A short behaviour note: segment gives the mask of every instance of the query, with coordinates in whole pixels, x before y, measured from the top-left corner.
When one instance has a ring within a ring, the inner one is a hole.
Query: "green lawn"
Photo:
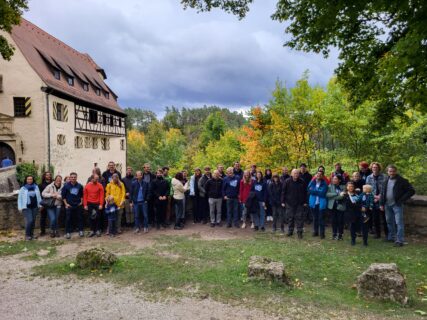
[[[12,242],[8,242],[0,241],[0,257],[5,256],[28,253],[28,256],[32,256],[35,258],[38,251],[41,250],[48,250],[49,252],[48,257],[51,257],[56,251],[56,246],[63,244],[63,240],[40,241],[36,240],[32,241],[26,241],[22,240],[20,241]]]
[[[277,313],[286,313],[289,303],[296,302],[301,305],[313,305],[326,310],[336,309],[369,312],[387,315],[411,316],[418,310],[427,311],[427,302],[423,301],[427,296],[427,289],[422,287],[427,285],[427,248],[425,244],[413,244],[400,248],[394,248],[391,244],[372,239],[366,249],[359,244],[352,248],[347,240],[338,242],[330,240],[319,241],[310,237],[301,241],[267,233],[249,239],[205,241],[196,236],[190,237],[170,236],[157,238],[156,244],[152,247],[131,255],[120,257],[118,264],[110,270],[98,270],[86,271],[69,267],[70,261],[52,263],[35,268],[35,274],[45,276],[61,276],[69,274],[76,274],[81,277],[99,277],[124,285],[135,285],[158,297],[185,294],[185,289],[201,297],[209,297],[224,302],[257,306],[263,309]],[[406,308],[396,304],[358,299],[356,290],[352,288],[357,276],[373,262],[395,262],[406,276],[410,297],[410,304]],[[246,275],[249,257],[253,255],[261,255],[284,262],[287,272],[293,281],[293,288],[287,288],[280,284],[248,280]]]

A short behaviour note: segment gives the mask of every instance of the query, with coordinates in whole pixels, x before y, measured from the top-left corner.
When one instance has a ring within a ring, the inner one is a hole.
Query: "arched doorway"
[[[13,149],[7,144],[3,142],[0,142],[0,161],[6,157],[13,161],[13,164],[16,164],[15,153]]]

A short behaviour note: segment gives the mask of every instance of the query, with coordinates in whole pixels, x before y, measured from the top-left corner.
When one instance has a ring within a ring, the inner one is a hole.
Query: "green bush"
[[[35,182],[39,180],[38,170],[36,165],[32,163],[21,163],[16,166],[16,172],[17,179],[20,185],[23,185],[26,176],[31,175],[35,178]]]

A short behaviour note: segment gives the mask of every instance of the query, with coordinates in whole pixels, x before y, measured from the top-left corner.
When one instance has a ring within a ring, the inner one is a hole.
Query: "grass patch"
[[[321,241],[311,238],[300,241],[266,233],[257,235],[252,239],[241,239],[204,241],[199,239],[175,236],[166,236],[157,238],[155,245],[136,254],[120,257],[118,263],[109,270],[105,271],[91,270],[87,271],[69,267],[70,261],[44,265],[35,268],[36,275],[45,276],[59,276],[73,274],[83,277],[100,277],[124,285],[134,285],[154,294],[169,296],[188,293],[193,296],[208,297],[228,303],[250,305],[281,314],[285,314],[292,303],[296,301],[299,305],[314,306],[330,310],[350,310],[354,312],[367,312],[381,315],[410,317],[414,315],[415,310],[427,310],[427,303],[423,301],[419,289],[427,285],[427,249],[425,244],[412,244],[402,248],[394,248],[388,243],[371,240],[367,249],[359,245],[352,248],[346,240],[340,242],[327,240]],[[356,290],[352,288],[357,276],[373,262],[395,262],[406,276],[410,299],[410,306],[402,307],[396,304],[358,299]],[[276,283],[249,281],[246,276],[248,261],[251,255],[260,255],[284,262],[286,269],[294,284],[291,289]]]
[[[27,241],[21,240],[23,241],[9,242],[0,242],[0,257],[25,253],[34,254],[41,250],[49,250],[52,254],[56,253],[56,246],[62,245],[64,243],[62,240],[40,241]]]

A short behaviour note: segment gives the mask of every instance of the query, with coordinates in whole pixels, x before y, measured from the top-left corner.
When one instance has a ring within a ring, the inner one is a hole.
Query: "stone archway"
[[[7,157],[14,162],[12,163],[15,164],[16,164],[16,160],[15,153],[12,147],[7,144],[3,142],[0,142],[0,162],[3,158]]]

